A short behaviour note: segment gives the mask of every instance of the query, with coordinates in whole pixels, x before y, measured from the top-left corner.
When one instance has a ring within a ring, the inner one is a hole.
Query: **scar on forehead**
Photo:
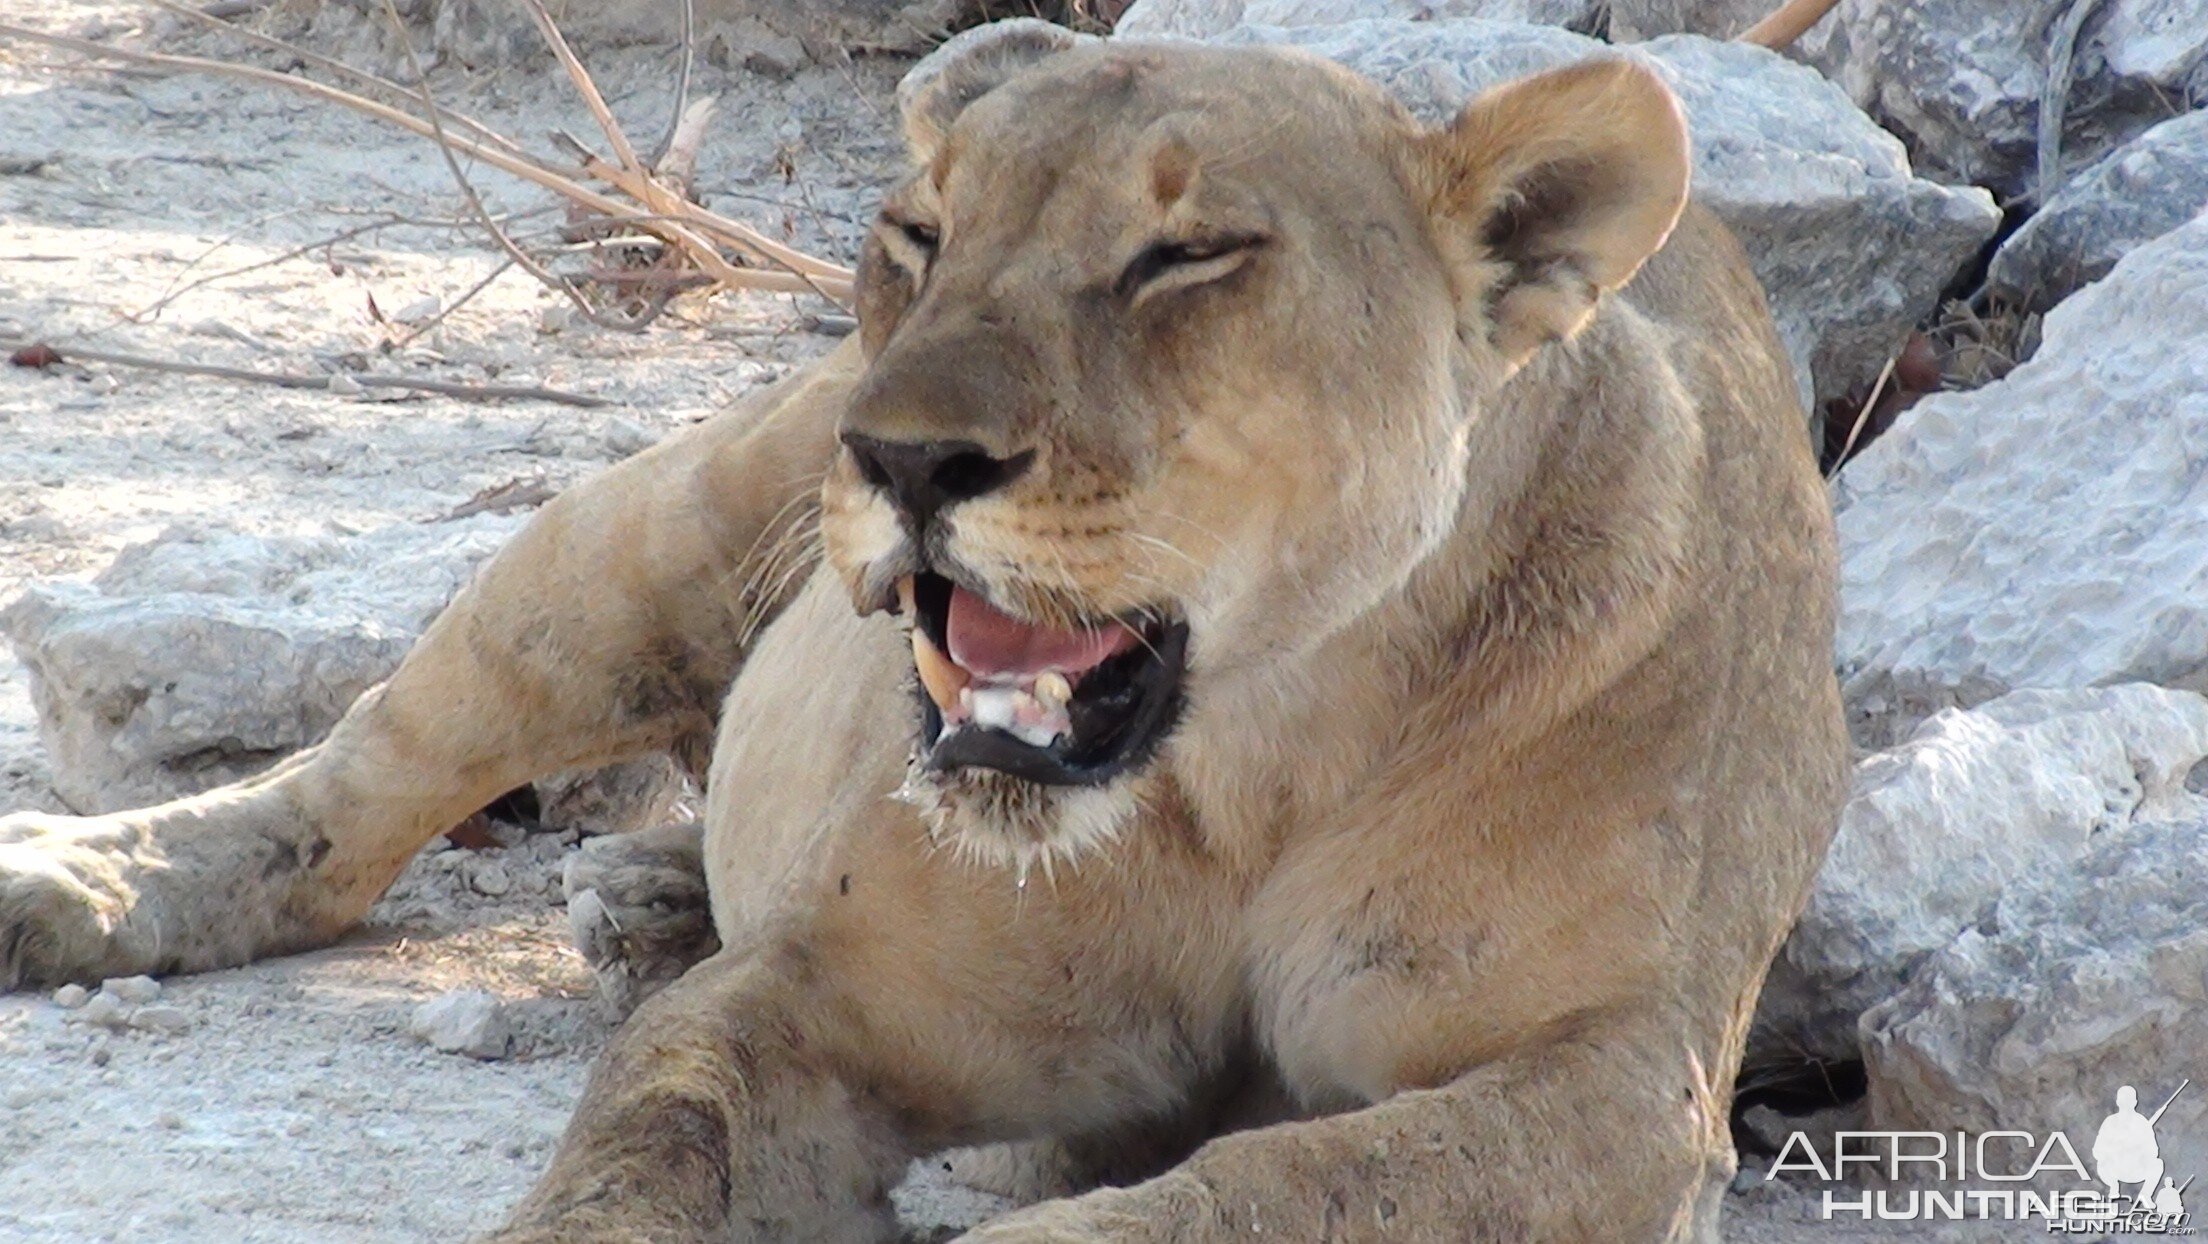
[[[1143,140],[1151,194],[1159,207],[1170,208],[1187,196],[1197,183],[1201,160],[1191,132],[1193,118],[1184,113],[1174,113],[1161,118],[1152,124]]]

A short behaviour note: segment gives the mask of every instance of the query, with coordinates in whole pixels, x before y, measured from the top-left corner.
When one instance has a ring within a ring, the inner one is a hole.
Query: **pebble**
[[[650,447],[657,442],[657,437],[647,429],[630,420],[616,417],[612,419],[603,433],[601,439],[608,452],[623,457],[632,455]]]
[[[498,897],[507,894],[512,889],[512,880],[504,866],[496,861],[481,860],[469,871],[468,883],[476,892],[489,897]]]
[[[483,990],[462,990],[448,993],[421,1005],[413,1013],[408,1028],[414,1036],[437,1050],[488,1060],[504,1058],[512,1051],[513,1034],[506,1010],[494,996]]]
[[[161,984],[150,976],[140,975],[124,978],[111,978],[102,983],[101,992],[112,995],[121,1002],[130,1005],[143,1005],[157,1000],[161,993]]]
[[[439,298],[434,295],[429,295],[407,304],[394,312],[390,313],[390,318],[406,325],[419,325],[427,322],[438,316],[442,309],[442,304]]]
[[[127,1007],[113,995],[104,991],[91,997],[83,1007],[74,1012],[71,1018],[80,1022],[110,1026],[120,1025],[127,1020]]]
[[[344,373],[333,373],[327,378],[326,385],[327,391],[333,394],[348,396],[357,396],[366,392],[365,387],[352,377]]]
[[[90,999],[90,992],[81,985],[72,983],[63,986],[56,990],[52,997],[53,1001],[62,1008],[72,1010],[83,1007]]]
[[[173,1033],[185,1031],[192,1026],[191,1017],[183,1009],[170,1005],[154,1005],[140,1008],[130,1019],[132,1026],[143,1029]]]

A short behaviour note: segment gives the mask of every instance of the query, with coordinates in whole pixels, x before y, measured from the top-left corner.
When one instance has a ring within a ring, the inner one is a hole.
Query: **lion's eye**
[[[1182,240],[1162,240],[1149,245],[1131,261],[1115,283],[1115,290],[1122,297],[1131,296],[1161,279],[1174,278],[1178,284],[1189,284],[1223,275],[1266,240],[1260,234],[1229,234],[1211,237]]]
[[[882,217],[884,246],[896,261],[917,276],[932,263],[940,243],[940,231],[936,225],[885,214]]]
[[[914,221],[897,221],[896,225],[903,237],[915,247],[930,254],[936,250],[940,241],[940,231],[934,226]]]

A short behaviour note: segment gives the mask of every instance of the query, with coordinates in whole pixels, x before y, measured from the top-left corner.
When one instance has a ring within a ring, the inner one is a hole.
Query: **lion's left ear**
[[[1060,53],[1097,39],[1036,18],[1013,18],[981,25],[955,36],[915,65],[899,83],[897,97],[909,151],[917,165],[929,164],[958,115],[973,102],[1026,69]]]
[[[1690,172],[1686,125],[1673,94],[1653,72],[1629,61],[1607,59],[1541,74],[1489,90],[1467,106],[1451,124],[1416,137],[1410,177],[1434,218],[1434,232],[1457,285],[1461,326],[1486,333],[1498,351],[1515,367],[1546,343],[1567,339],[1586,324],[1602,294],[1623,285],[1665,241],[1684,206]]]

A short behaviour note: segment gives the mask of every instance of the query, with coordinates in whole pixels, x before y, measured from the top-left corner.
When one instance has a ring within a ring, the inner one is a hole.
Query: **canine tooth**
[[[897,580],[897,592],[901,615],[908,619],[914,617],[915,605],[915,581],[913,577],[907,576]]]
[[[961,695],[970,680],[970,675],[938,651],[922,630],[916,627],[912,632],[912,645],[916,672],[928,694],[940,709],[948,711],[961,702]]]
[[[1034,682],[1034,696],[1041,703],[1052,708],[1061,707],[1070,701],[1074,690],[1064,674],[1052,669],[1039,675]]]

